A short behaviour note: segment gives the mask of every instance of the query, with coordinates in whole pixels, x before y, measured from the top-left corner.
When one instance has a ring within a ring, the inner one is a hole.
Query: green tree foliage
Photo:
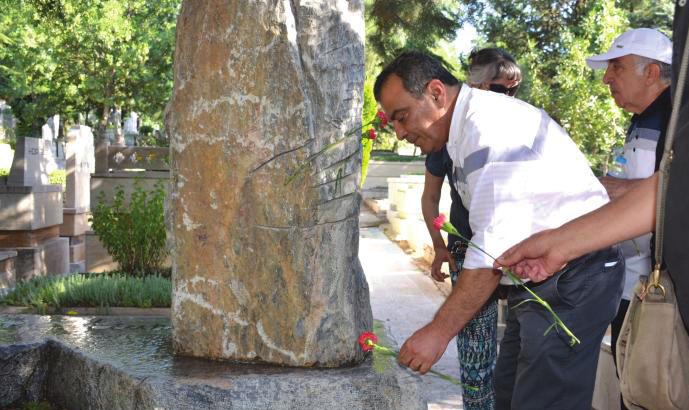
[[[362,112],[362,124],[367,124],[373,122],[376,117],[377,109],[377,105],[373,91],[373,81],[367,81],[364,86],[364,102]],[[364,128],[361,139],[362,143],[362,161],[361,170],[360,185],[362,188],[366,180],[368,165],[373,145],[374,145],[374,140],[367,138],[368,128]]]
[[[597,170],[605,163],[611,146],[622,141],[629,115],[616,107],[607,87],[602,82],[602,70],[593,71],[585,65],[585,57],[606,51],[615,37],[630,27],[647,26],[668,30],[671,13],[662,16],[663,10],[671,10],[672,4],[671,0],[655,1],[638,0],[630,2],[608,0],[583,1],[575,0],[535,1],[519,0],[469,0],[464,2],[467,8],[466,21],[473,23],[488,44],[494,44],[511,52],[517,59],[525,73],[525,80],[518,97],[544,109],[564,127],[587,156],[593,168]]]
[[[460,26],[458,1],[445,0],[441,1],[381,0],[366,0],[366,24],[367,62],[370,68],[379,67],[392,60],[402,49],[415,49],[431,52],[440,39],[452,40]]]
[[[674,11],[674,2],[670,0],[620,0],[615,3],[621,8],[628,12],[629,20],[629,26],[633,28],[649,27],[658,29],[671,38],[672,36],[672,22]]]
[[[172,59],[176,18],[181,0],[0,0],[3,13],[0,19],[0,98],[7,99],[19,121],[19,135],[35,135],[46,117],[59,112],[67,120],[75,121],[77,114],[95,110],[99,118],[97,126],[103,131],[111,107],[137,111],[146,117],[161,121],[163,111],[172,89]]]
[[[392,60],[403,50],[412,49],[425,51],[441,59],[452,72],[458,74],[459,61],[456,56],[451,56],[438,45],[452,41],[461,25],[460,15],[462,10],[459,0],[437,0],[433,1],[409,0],[365,0],[366,46],[366,81],[372,83],[384,65]],[[394,150],[401,144],[405,145],[408,143],[396,139],[393,133],[381,132],[373,143],[373,148],[381,150]]]

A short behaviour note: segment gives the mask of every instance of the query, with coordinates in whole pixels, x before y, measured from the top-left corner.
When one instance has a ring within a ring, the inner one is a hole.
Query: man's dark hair
[[[409,51],[401,54],[385,67],[377,77],[374,86],[374,94],[377,101],[380,101],[380,93],[383,85],[392,74],[397,75],[402,81],[404,88],[414,96],[420,98],[427,84],[433,79],[437,79],[450,86],[459,84],[459,82],[443,65],[439,60],[427,54],[417,51]]]

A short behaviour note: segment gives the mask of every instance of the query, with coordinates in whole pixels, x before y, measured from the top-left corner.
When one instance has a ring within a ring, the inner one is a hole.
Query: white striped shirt
[[[515,98],[492,92],[480,90],[463,85],[459,93],[452,118],[447,149],[454,164],[454,182],[469,213],[469,221],[474,235],[471,240],[493,257],[497,257],[510,247],[533,234],[546,229],[557,227],[608,202],[606,191],[593,174],[584,156],[562,128],[543,111]],[[492,268],[493,259],[470,246],[463,265],[466,269]]]

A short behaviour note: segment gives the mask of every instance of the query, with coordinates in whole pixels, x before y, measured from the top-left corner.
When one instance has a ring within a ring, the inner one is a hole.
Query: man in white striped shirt
[[[419,52],[408,52],[401,55],[386,67],[377,78],[374,91],[400,139],[408,140],[426,153],[441,150],[445,144],[455,167],[453,181],[469,211],[473,242],[492,256],[470,247],[457,283],[451,294],[430,323],[412,335],[403,345],[400,354],[401,363],[424,374],[441,357],[449,342],[487,300],[502,278],[501,272],[492,269],[493,259],[525,237],[545,229],[553,228],[599,207],[609,201],[606,192],[591,171],[584,157],[562,128],[544,112],[520,100],[462,85],[435,59]],[[617,248],[608,248],[571,262],[553,277],[541,283],[527,285],[547,301],[582,343],[571,348],[566,337],[554,331],[543,335],[553,321],[540,305],[528,304],[510,310],[495,372],[497,409],[541,408],[590,409],[599,349],[604,333],[614,316],[621,296],[624,264]],[[530,297],[526,291],[515,287],[510,290],[507,304],[511,307]]]

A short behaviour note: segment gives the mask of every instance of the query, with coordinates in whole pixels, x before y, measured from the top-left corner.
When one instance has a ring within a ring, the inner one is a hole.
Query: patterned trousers
[[[466,385],[477,389],[463,388],[463,404],[465,410],[495,410],[495,397],[493,381],[493,374],[496,362],[497,352],[497,329],[498,307],[497,298],[493,294],[486,303],[471,321],[457,335],[457,348],[461,382]],[[453,286],[457,279],[457,272],[450,272]],[[461,259],[457,259],[457,267],[461,266]]]

